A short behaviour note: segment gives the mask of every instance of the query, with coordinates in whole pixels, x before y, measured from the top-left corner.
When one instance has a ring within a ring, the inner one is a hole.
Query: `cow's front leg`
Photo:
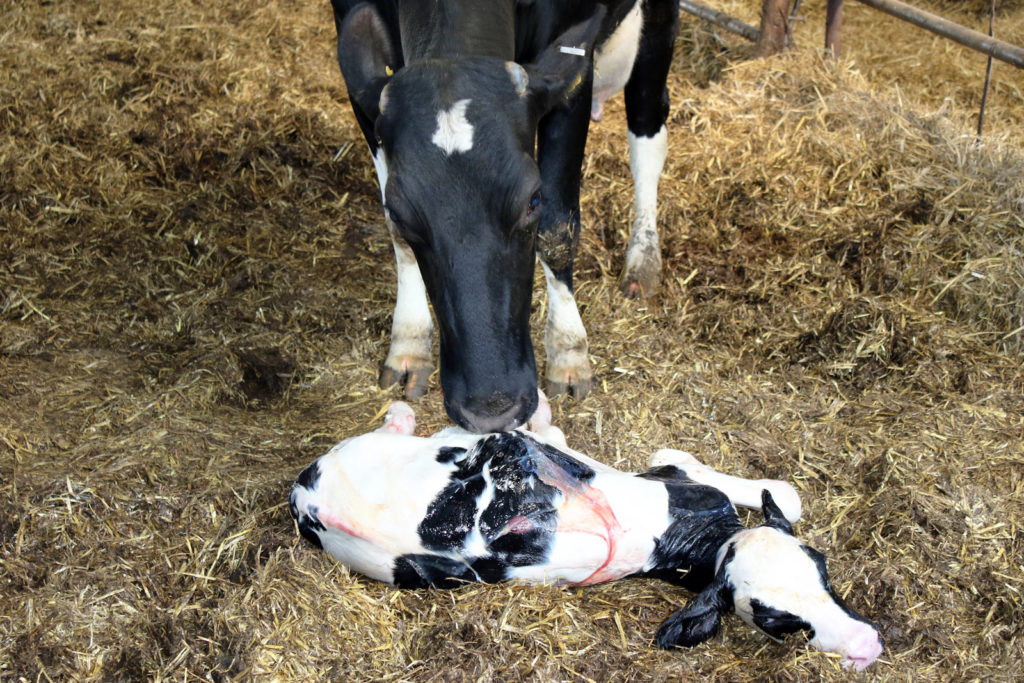
[[[426,392],[432,368],[431,358],[432,324],[425,286],[413,252],[407,244],[397,233],[395,227],[385,211],[385,220],[393,245],[396,257],[397,291],[392,325],[390,349],[379,373],[379,385],[382,389],[400,384],[406,397],[413,400]],[[383,150],[377,146],[372,137],[368,137],[370,148],[382,195],[383,202],[388,178],[388,169]]]
[[[410,399],[417,398],[426,392],[432,368],[431,356],[432,322],[427,301],[426,289],[413,252],[395,231],[390,220],[386,218],[391,235],[396,257],[397,273],[397,293],[392,325],[390,349],[379,374],[379,384],[382,389],[397,384],[402,388],[406,397]]]
[[[667,154],[667,129],[665,124],[670,109],[666,81],[671,62],[677,22],[678,10],[674,0],[649,0],[644,5],[644,31],[631,75],[624,92],[627,115],[631,173],[634,181],[635,197],[634,217],[621,284],[622,292],[630,298],[653,295],[658,289],[662,262],[657,224],[657,198],[658,184]]]
[[[783,481],[766,479],[752,480],[721,473],[708,466],[701,463],[690,453],[674,449],[662,449],[651,455],[648,464],[651,468],[670,466],[674,467],[685,477],[697,483],[710,486],[723,492],[735,506],[758,509],[762,506],[762,491],[767,489],[770,493],[788,521],[795,523],[801,518],[801,502],[798,494],[793,486]]]
[[[553,395],[569,392],[578,398],[584,397],[590,388],[591,370],[589,361],[587,335],[573,295],[573,268],[580,230],[579,200],[581,168],[589,123],[592,81],[592,73],[588,72],[567,105],[553,110],[539,124],[537,141],[538,163],[541,174],[543,203],[541,220],[538,232],[538,253],[545,274],[548,296],[548,312],[545,333],[545,343],[547,359],[546,378],[549,393]]]

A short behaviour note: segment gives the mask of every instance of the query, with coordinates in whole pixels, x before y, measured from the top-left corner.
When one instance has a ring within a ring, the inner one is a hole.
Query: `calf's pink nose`
[[[862,670],[874,663],[883,651],[883,645],[877,632],[865,624],[865,628],[855,635],[847,644],[844,655],[844,664],[858,670]]]

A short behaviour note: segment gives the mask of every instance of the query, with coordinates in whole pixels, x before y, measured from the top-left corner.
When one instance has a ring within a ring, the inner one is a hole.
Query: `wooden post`
[[[763,57],[778,53],[787,47],[790,33],[788,18],[789,14],[790,0],[763,0],[761,16],[760,33],[756,51],[757,56]]]
[[[838,58],[841,54],[841,42],[842,14],[843,0],[828,0],[826,11],[825,48],[833,57]]]

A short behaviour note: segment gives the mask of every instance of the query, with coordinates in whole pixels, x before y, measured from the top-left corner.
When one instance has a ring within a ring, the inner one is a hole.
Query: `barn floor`
[[[553,413],[573,447],[623,468],[638,468],[657,447],[677,446],[732,474],[790,479],[802,494],[806,512],[797,534],[829,556],[836,589],[883,629],[888,650],[870,671],[852,676],[798,637],[777,645],[730,617],[721,636],[688,652],[652,649],[655,627],[689,596],[655,580],[580,589],[508,585],[403,593],[351,574],[296,537],[285,499],[298,470],[340,439],[375,427],[396,392],[376,389],[377,366],[385,354],[394,286],[391,248],[382,226],[376,182],[332,59],[334,30],[326,3],[268,0],[245,3],[31,0],[0,8],[0,680],[461,680],[896,679],[923,681],[1024,679],[1024,149],[1024,73],[997,63],[983,142],[972,138],[985,60],[849,2],[846,25],[848,63],[821,60],[819,7],[797,29],[796,51],[754,63],[741,43],[684,18],[673,75],[670,157],[662,183],[663,287],[647,302],[626,302],[616,289],[632,207],[621,99],[590,133],[577,294],[590,337],[596,384],[585,401],[556,400]],[[996,33],[1024,45],[1024,5],[1003,1]],[[414,403],[424,432],[446,425],[435,376],[430,394]],[[988,3],[933,0],[934,8],[977,27]],[[756,24],[756,3],[731,0],[715,5]],[[544,296],[537,295],[533,339],[542,339]]]

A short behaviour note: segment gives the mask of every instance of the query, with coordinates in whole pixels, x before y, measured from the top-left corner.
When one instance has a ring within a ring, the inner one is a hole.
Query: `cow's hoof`
[[[647,233],[641,233],[634,236],[627,252],[625,265],[620,285],[621,292],[628,298],[648,298],[656,294],[659,286],[662,261],[657,238],[648,236],[645,241],[642,237]]]
[[[624,296],[631,299],[642,298],[649,298],[658,292],[660,278],[660,264],[646,264],[645,266],[637,267],[629,270],[624,274],[620,284],[620,288]]]
[[[428,364],[410,362],[406,361],[399,368],[395,368],[386,363],[382,366],[379,377],[379,385],[383,390],[396,385],[400,386],[406,398],[411,400],[418,398],[426,393],[432,371],[432,366]]]
[[[547,393],[552,396],[556,396],[564,394],[568,394],[581,401],[589,392],[591,385],[591,379],[588,371],[585,377],[577,375],[562,373],[556,373],[554,376],[561,379],[556,379],[552,377],[552,373],[548,373],[547,382]]]

